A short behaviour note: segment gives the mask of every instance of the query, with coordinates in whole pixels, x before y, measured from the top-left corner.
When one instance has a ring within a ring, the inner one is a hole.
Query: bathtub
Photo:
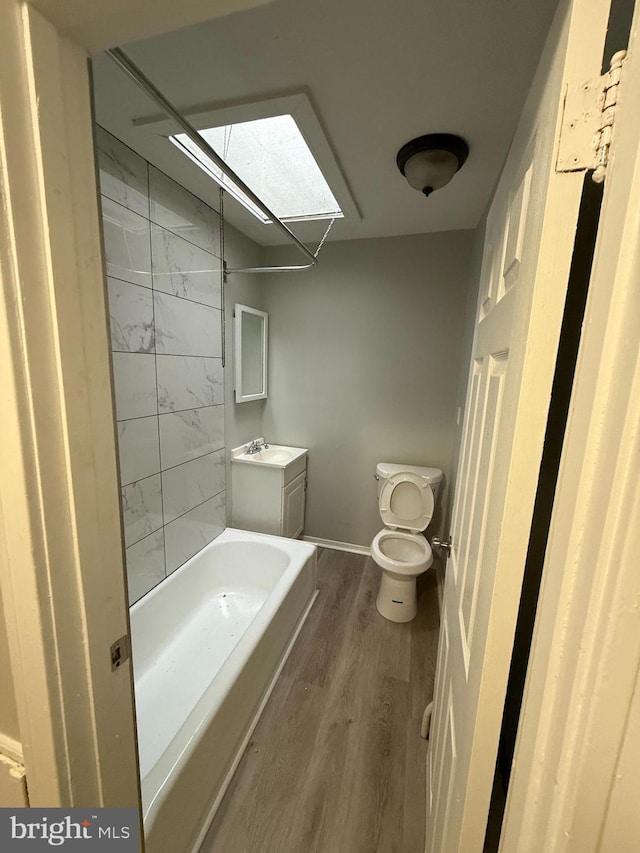
[[[316,547],[300,541],[228,529],[131,608],[131,630],[143,812],[147,853],[196,853],[203,839],[295,639],[316,597]]]

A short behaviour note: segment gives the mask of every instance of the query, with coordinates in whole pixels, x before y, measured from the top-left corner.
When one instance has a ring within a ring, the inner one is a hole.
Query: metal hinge
[[[558,172],[568,172],[588,170],[594,170],[592,178],[596,183],[602,183],[605,178],[611,143],[615,113],[623,64],[627,55],[626,51],[619,51],[612,57],[609,71],[597,79],[585,82],[579,86],[568,88],[565,100],[556,168]]]
[[[110,649],[111,669],[113,672],[120,667],[123,662],[130,658],[131,651],[130,641],[128,635],[124,635],[111,645]]]

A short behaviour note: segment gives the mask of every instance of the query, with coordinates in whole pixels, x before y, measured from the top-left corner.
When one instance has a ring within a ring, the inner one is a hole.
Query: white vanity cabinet
[[[253,454],[246,454],[246,446],[232,450],[232,527],[292,538],[301,538],[304,528],[306,486],[307,450],[270,444],[268,448]]]

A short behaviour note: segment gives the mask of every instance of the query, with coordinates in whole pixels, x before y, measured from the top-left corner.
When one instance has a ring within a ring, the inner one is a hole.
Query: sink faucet
[[[269,446],[263,438],[251,441],[249,445],[246,448],[246,454],[254,454],[264,449],[268,449]]]

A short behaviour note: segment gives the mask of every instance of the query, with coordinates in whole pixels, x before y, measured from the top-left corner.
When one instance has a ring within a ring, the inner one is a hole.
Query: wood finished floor
[[[379,616],[375,604],[380,572],[370,558],[322,549],[318,563],[318,597],[294,647],[202,847],[200,853],[422,853],[424,847],[426,742],[420,738],[420,723],[425,706],[432,697],[438,633],[438,610],[434,571],[419,578],[419,610],[414,622],[396,625]]]

